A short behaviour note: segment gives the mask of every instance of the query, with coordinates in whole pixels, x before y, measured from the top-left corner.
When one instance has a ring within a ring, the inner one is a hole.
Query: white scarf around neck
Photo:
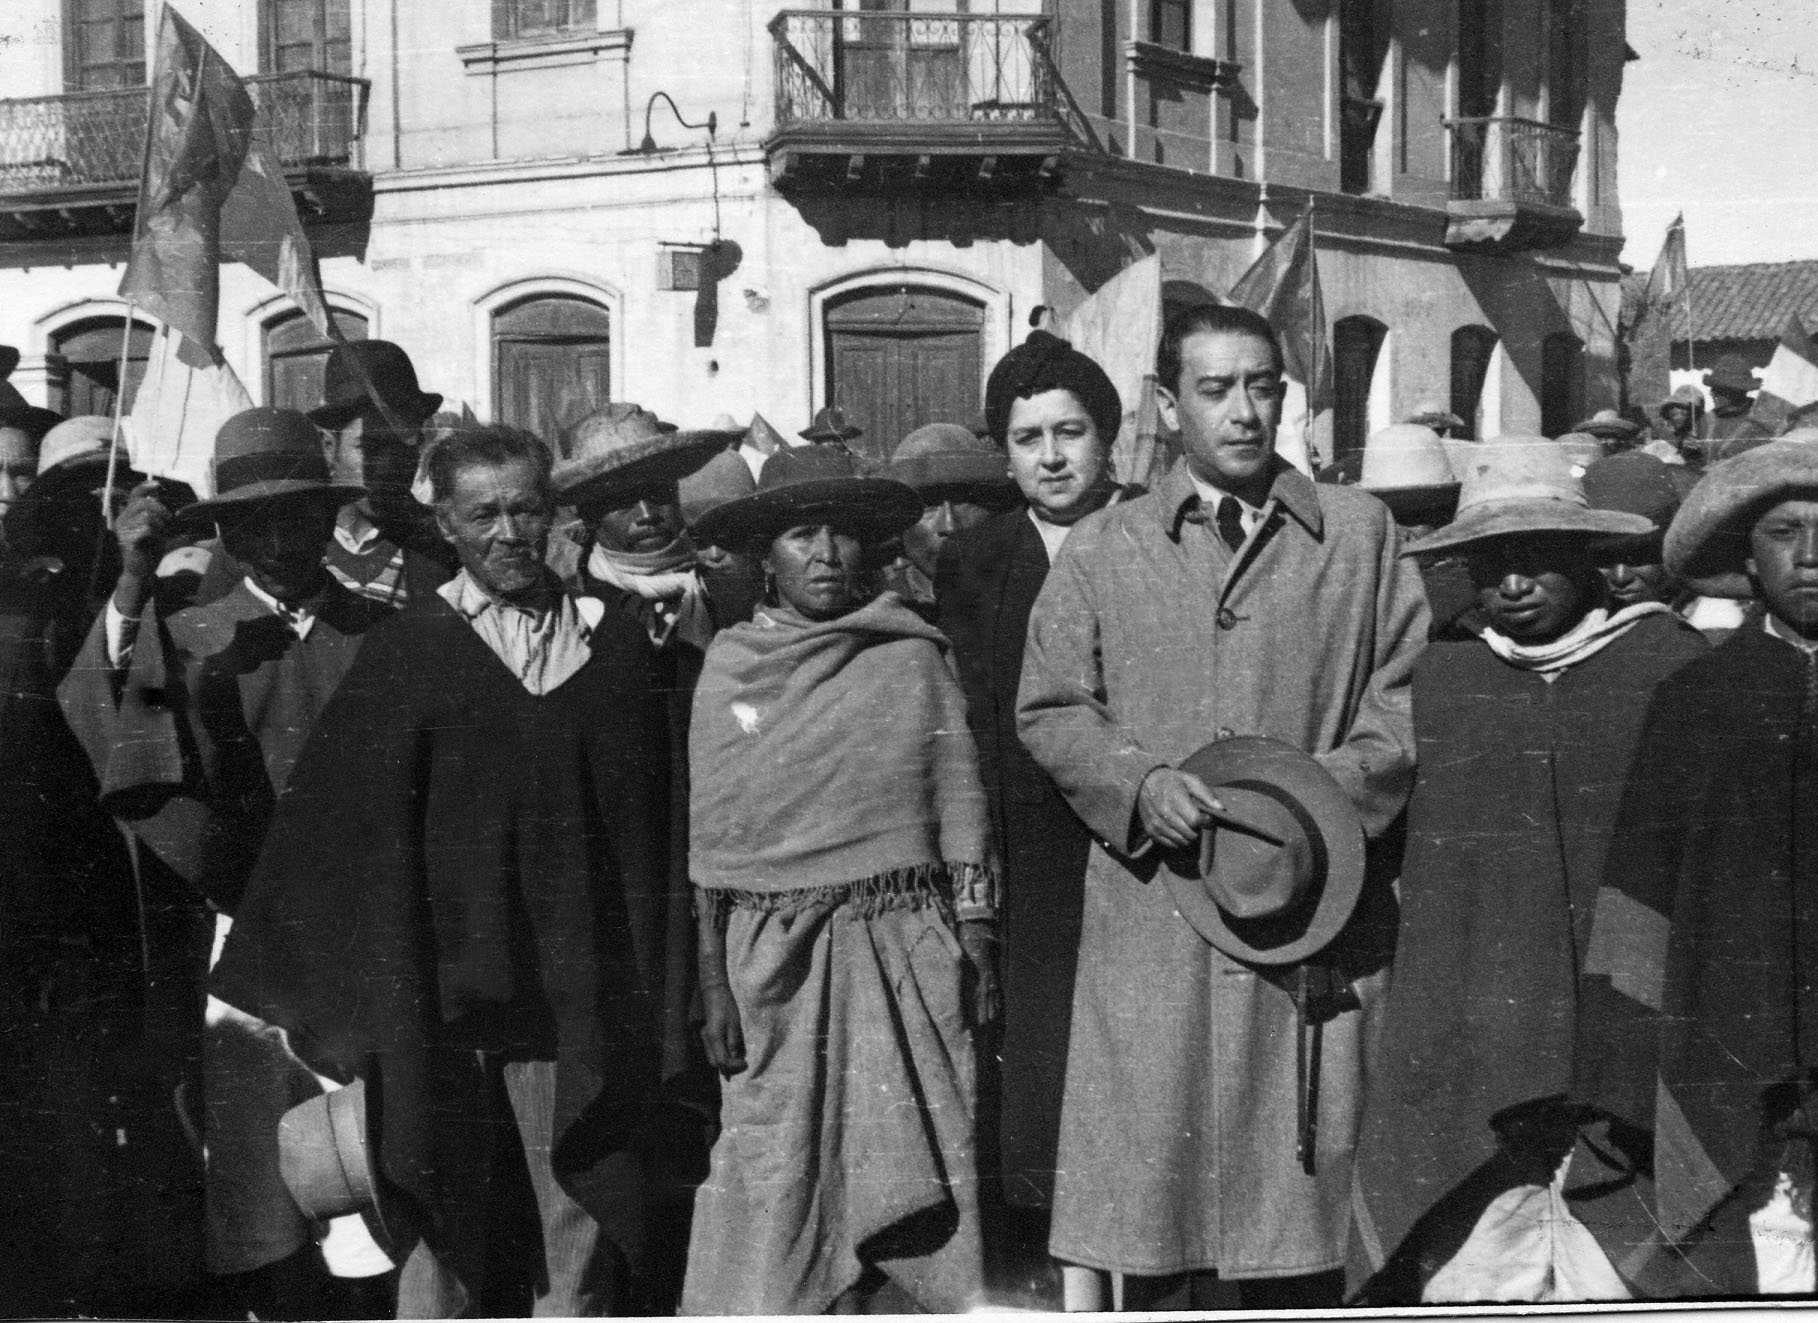
[[[668,549],[647,554],[613,552],[596,543],[588,560],[587,571],[596,580],[634,594],[653,605],[648,633],[654,646],[661,647],[675,636],[704,652],[716,631],[693,561],[693,548],[681,538]]]
[[[1612,614],[1604,607],[1593,608],[1573,629],[1553,641],[1540,644],[1521,644],[1487,626],[1480,633],[1481,640],[1503,661],[1519,669],[1537,672],[1549,680],[1596,654],[1620,637],[1646,616],[1671,612],[1665,603],[1650,601],[1633,604]]]

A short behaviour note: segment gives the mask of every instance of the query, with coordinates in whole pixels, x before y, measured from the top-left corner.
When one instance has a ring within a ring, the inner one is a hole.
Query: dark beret
[[[1097,363],[1064,340],[1045,331],[1035,329],[1024,343],[1011,350],[993,368],[986,387],[984,413],[989,435],[1000,445],[1005,444],[1010,411],[1014,400],[1061,388],[1072,392],[1091,416],[1105,445],[1109,446],[1117,435],[1123,416],[1123,404],[1110,378]]]

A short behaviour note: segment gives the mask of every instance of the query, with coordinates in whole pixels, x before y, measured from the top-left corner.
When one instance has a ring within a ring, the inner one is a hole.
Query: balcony
[[[1446,120],[1452,140],[1452,184],[1446,244],[1457,251],[1511,252],[1556,247],[1570,241],[1583,226],[1583,216],[1572,206],[1572,185],[1579,149],[1578,132],[1535,121],[1509,117],[1488,117]]]
[[[1049,19],[1019,15],[785,10],[771,21],[776,63],[776,128],[766,144],[772,179],[780,189],[880,192],[906,188],[955,193],[1039,191],[1055,175],[1063,149],[1087,140],[1083,118],[1072,105],[1049,53]]]
[[[0,242],[125,232],[132,228],[149,114],[149,88],[137,87],[36,98],[0,100]],[[316,71],[299,71],[246,79],[305,219],[359,219],[370,213],[370,183],[358,159],[369,86],[366,80]]]

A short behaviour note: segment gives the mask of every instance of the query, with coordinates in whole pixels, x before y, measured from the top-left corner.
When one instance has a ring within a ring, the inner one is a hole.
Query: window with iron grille
[[[1192,0],[1151,0],[1149,40],[1155,44],[1174,50],[1190,53],[1192,33]]]
[[[350,0],[265,0],[261,7],[261,28],[264,72],[274,73],[313,70],[342,74],[352,73]]]
[[[139,86],[146,82],[144,0],[64,0],[65,32],[65,74],[67,91],[80,91]]]
[[[495,41],[544,36],[567,32],[588,31],[597,28],[596,0],[493,0],[493,34]]]

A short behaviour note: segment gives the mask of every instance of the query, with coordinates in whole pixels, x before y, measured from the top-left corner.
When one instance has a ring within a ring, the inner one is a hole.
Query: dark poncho
[[[542,697],[530,695],[462,618],[435,596],[373,630],[298,761],[214,977],[221,997],[287,1029],[304,1060],[340,1077],[361,1076],[376,1099],[380,1176],[443,1260],[471,1285],[481,1278],[488,1245],[484,1083],[474,1048],[558,1062],[554,1164],[558,1177],[636,1265],[642,1250],[641,1190],[628,1140],[658,1082],[669,789],[663,704],[651,695],[636,626],[609,611],[592,637],[593,658],[570,680]]]
[[[1566,1093],[1575,1033],[1577,975],[1583,963],[1597,888],[1613,844],[1627,768],[1655,685],[1706,650],[1699,635],[1674,616],[1644,616],[1627,633],[1551,681],[1508,664],[1479,639],[1431,644],[1414,670],[1413,709],[1418,758],[1401,883],[1402,916],[1380,1062],[1370,1084],[1359,1164],[1361,1276],[1402,1252],[1391,1273],[1371,1289],[1388,1301],[1415,1301],[1426,1277],[1458,1244],[1445,1230],[1468,1232],[1475,1217],[1412,1237],[1411,1227],[1498,1153],[1494,1115]],[[1475,1212],[1499,1190],[1483,1187]]]
[[[1766,634],[1757,612],[1723,645],[1681,671],[1658,690],[1635,761],[1597,911],[1582,992],[1584,1015],[1576,1059],[1575,1096],[1607,1119],[1577,1151],[1572,1176],[1580,1214],[1618,1268],[1645,1293],[1721,1294],[1752,1289],[1754,1267],[1745,1224],[1718,1216],[1715,1232],[1706,1222],[1764,1158],[1779,1157],[1773,1133],[1797,1099],[1792,1081],[1818,1063],[1818,658]],[[1662,1248],[1669,1243],[1691,1251],[1692,1263]]]

